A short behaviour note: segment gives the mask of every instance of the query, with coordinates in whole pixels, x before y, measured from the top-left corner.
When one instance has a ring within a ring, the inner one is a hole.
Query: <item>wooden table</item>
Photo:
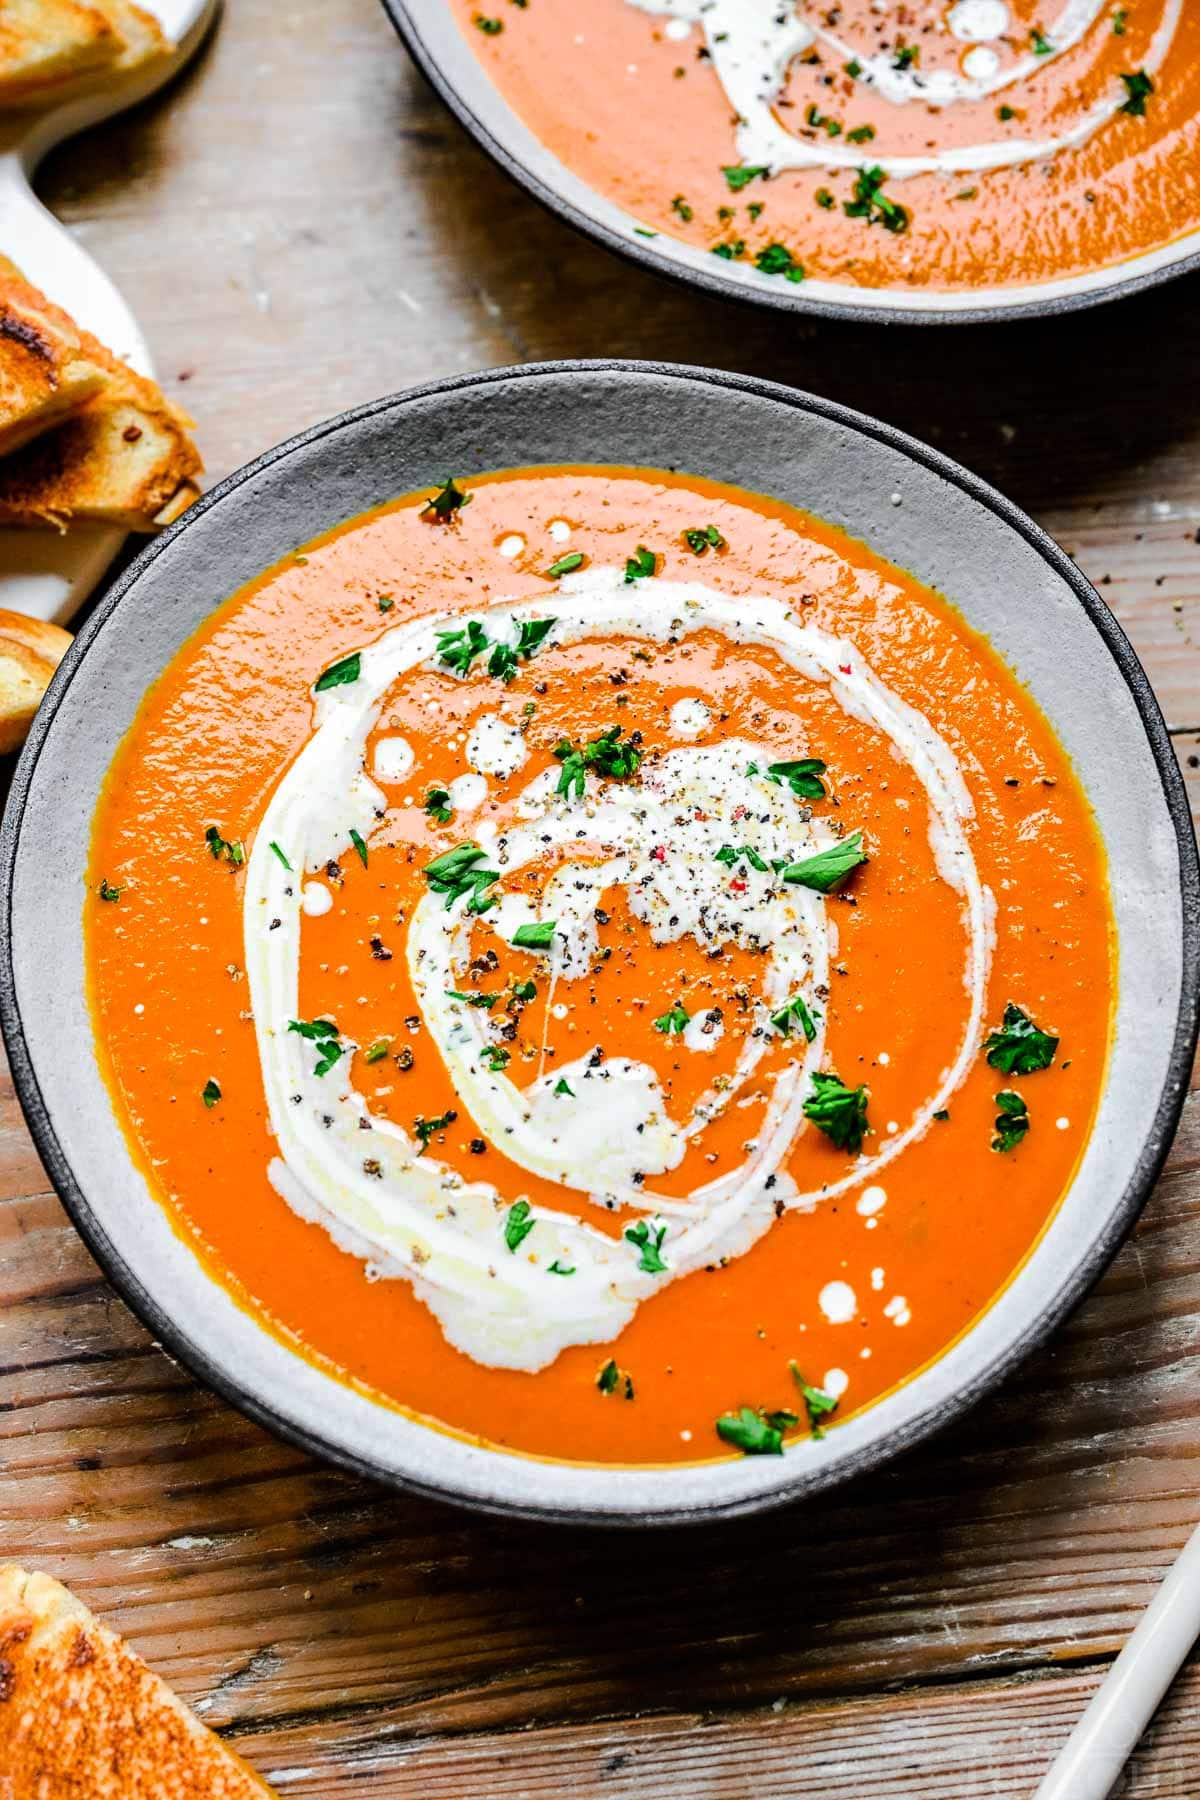
[[[1200,1513],[1200,1100],[1194,1096],[1167,1174],[1107,1278],[1047,1350],[947,1435],[826,1499],[741,1526],[638,1537],[494,1522],[374,1489],[286,1449],[198,1387],[155,1347],[100,1276],[49,1191],[7,1083],[0,1094],[0,1552],[60,1574],[288,1795],[536,1800],[565,1793],[635,1799],[992,1799],[1029,1794]],[[487,163],[418,78],[373,0],[232,0],[215,44],[173,92],[57,153],[41,184],[48,203],[85,237],[138,310],[169,386],[195,414],[213,478],[321,416],[408,384],[486,364],[609,353],[721,364],[816,389],[916,431],[992,479],[1041,518],[1099,585],[1146,661],[1198,800],[1200,788],[1200,281],[1058,323],[904,332],[806,324],[689,296],[576,239]],[[1200,1664],[1183,1675],[1119,1793],[1192,1800],[1200,1790]]]

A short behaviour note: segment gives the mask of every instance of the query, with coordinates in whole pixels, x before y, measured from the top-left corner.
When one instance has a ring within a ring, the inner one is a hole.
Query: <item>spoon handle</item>
[[[1145,1730],[1168,1687],[1200,1635],[1200,1529],[1194,1531],[1036,1792],[1032,1800],[1105,1800]]]

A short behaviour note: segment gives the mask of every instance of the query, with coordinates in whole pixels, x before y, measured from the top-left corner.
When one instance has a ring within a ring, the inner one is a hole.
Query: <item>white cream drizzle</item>
[[[653,1192],[653,1178],[678,1166],[688,1142],[737,1097],[774,1041],[768,1014],[788,997],[824,986],[835,933],[820,895],[741,868],[735,885],[714,852],[727,842],[753,844],[762,857],[807,855],[834,840],[783,787],[747,771],[769,754],[745,742],[673,747],[645,760],[635,782],[588,782],[581,800],[556,794],[556,769],[535,777],[518,797],[513,827],[479,835],[500,874],[497,905],[475,921],[431,891],[413,908],[407,958],[429,1039],[442,1056],[473,1127],[514,1163],[608,1207],[633,1206],[661,1244],[664,1273],[639,1268],[639,1248],[562,1209],[535,1205],[533,1229],[513,1254],[503,1232],[512,1199],[485,1180],[468,1181],[389,1119],[374,1116],[351,1082],[355,1044],[342,1017],[341,1057],[324,1076],[315,1075],[318,1047],[288,1027],[298,1015],[302,875],[348,852],[352,827],[368,841],[386,817],[386,798],[364,772],[367,740],[396,679],[433,659],[441,615],[398,624],[361,652],[359,680],[314,696],[314,732],[278,786],[259,827],[248,864],[244,917],[247,972],[272,1129],[279,1146],[270,1177],[287,1202],[368,1264],[369,1273],[406,1277],[456,1345],[481,1363],[536,1370],[572,1344],[609,1341],[662,1284],[751,1247],[783,1208],[805,1208],[866,1182],[924,1132],[967,1072],[981,1038],[993,905],[980,882],[964,829],[973,807],[954,755],[925,718],[885,688],[851,643],[806,625],[772,598],[724,596],[698,583],[643,579],[632,590],[618,569],[592,568],[560,582],[551,646],[620,634],[665,643],[711,628],[733,642],[770,647],[807,680],[825,685],[842,708],[884,734],[926,789],[936,870],[961,898],[967,1022],[937,1088],[907,1124],[821,1189],[800,1194],[783,1166],[804,1124],[803,1102],[824,1052],[823,1006],[812,1045],[795,1039],[743,1162],[682,1198]],[[557,923],[548,961],[554,986],[586,977],[596,945],[594,910],[604,889],[620,883],[656,943],[694,934],[705,946],[756,939],[764,945],[762,990],[728,1086],[706,1090],[684,1120],[669,1116],[655,1069],[587,1047],[572,1064],[543,1066],[524,1089],[483,1053],[497,1041],[488,1016],[447,997],[463,983],[473,927],[508,940],[540,915]],[[548,856],[558,857],[536,910],[503,881]],[[538,615],[528,603],[501,602],[487,611],[489,629]],[[295,874],[269,849],[273,840],[285,850]]]
[[[786,129],[773,111],[795,58],[819,42],[840,67],[853,60],[859,64],[858,82],[892,104],[940,108],[984,100],[1035,78],[1083,40],[1093,27],[1110,30],[1110,0],[1069,0],[1045,17],[1042,28],[1051,48],[1040,56],[1031,49],[986,72],[977,62],[971,71],[923,70],[919,64],[897,69],[892,50],[868,55],[827,23],[837,12],[802,14],[785,0],[627,0],[640,10],[701,26],[716,74],[738,121],[736,143],[742,163],[778,170],[808,168],[851,170],[868,163],[882,167],[889,178],[900,179],[926,173],[979,173],[1038,160],[1082,143],[1117,113],[1128,96],[1119,81],[1064,130],[1042,138],[1010,138],[942,149],[919,155],[889,153],[884,132],[866,148],[820,135],[820,142],[802,139]],[[1153,76],[1171,47],[1183,0],[1164,0],[1162,21],[1148,49],[1143,66]]]

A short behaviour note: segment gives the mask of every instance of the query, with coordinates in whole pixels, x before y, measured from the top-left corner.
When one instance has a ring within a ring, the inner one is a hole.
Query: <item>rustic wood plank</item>
[[[0,1549],[63,1576],[290,1794],[495,1797],[570,1794],[717,1800],[748,1796],[1014,1797],[1029,1792],[1199,1514],[1200,1098],[1136,1233],[1067,1328],[961,1427],[833,1497],[750,1525],[635,1539],[487,1521],[367,1487],[278,1444],[202,1391],[162,1353],[107,1287],[49,1192],[6,1077],[0,1079]],[[378,8],[352,0],[238,0],[207,56],[166,96],[56,152],[41,181],[45,198],[93,248],[135,304],[171,389],[194,413],[213,477],[336,409],[445,373],[534,357],[619,354],[713,363],[812,388],[916,431],[996,481],[1048,525],[1096,582],[1150,669],[1200,814],[1200,342],[1193,328],[1200,279],[1076,319],[993,331],[881,331],[783,320],[682,293],[572,237],[487,163],[411,69]],[[1180,1684],[1122,1788],[1129,1800],[1193,1800],[1200,1707],[1195,1669]]]

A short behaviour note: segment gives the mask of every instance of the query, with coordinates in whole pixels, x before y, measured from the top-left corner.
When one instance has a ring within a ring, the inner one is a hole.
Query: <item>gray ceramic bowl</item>
[[[58,672],[17,771],[2,834],[0,1010],[18,1089],[46,1167],[91,1250],[155,1335],[207,1382],[268,1427],[355,1470],[486,1508],[538,1516],[638,1523],[732,1515],[828,1486],[889,1456],[964,1410],[1053,1328],[1105,1265],[1146,1196],[1168,1148],[1182,1102],[1196,1032],[1200,959],[1200,872],[1180,775],[1147,679],[1110,614],[1070,562],[1016,507],[937,453],[865,417],[777,386],[696,370],[630,363],[563,363],[468,376],[373,404],[309,431],[230,477],[145,551],[99,605]],[[470,1446],[383,1409],[289,1352],[227,1298],[176,1234],[131,1161],[99,1073],[85,996],[81,912],[89,828],[106,768],[149,683],[220,600],[312,536],[390,497],[445,477],[512,465],[569,461],[676,467],[771,495],[827,517],[952,598],[1009,660],[1051,719],[1086,783],[1108,848],[1120,938],[1121,982],[1115,1049],[1097,1128],[1070,1194],[1020,1276],[960,1343],[916,1380],[814,1445],[692,1469],[637,1471],[547,1464]]]
[[[988,288],[969,293],[854,288],[848,284],[810,279],[797,285],[764,276],[747,263],[725,262],[706,251],[662,235],[649,239],[636,235],[637,220],[577,176],[536,138],[495,87],[444,0],[383,0],[383,5],[411,55],[458,118],[491,157],[550,210],[588,236],[644,266],[701,289],[780,310],[885,323],[990,323],[1015,317],[1067,313],[1148,288],[1200,266],[1200,232],[1194,232],[1168,246],[1080,275],[1037,284]]]

